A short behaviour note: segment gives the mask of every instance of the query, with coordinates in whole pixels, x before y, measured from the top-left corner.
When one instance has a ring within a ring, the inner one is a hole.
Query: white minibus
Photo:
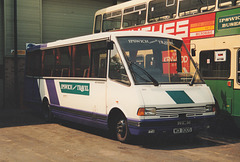
[[[40,106],[45,118],[49,121],[53,118],[60,118],[82,124],[109,130],[114,134],[119,141],[126,142],[134,135],[167,134],[182,134],[198,132],[210,126],[215,114],[214,99],[209,88],[202,79],[197,68],[192,59],[181,38],[171,35],[155,32],[122,31],[118,32],[111,32],[101,33],[62,40],[45,44],[29,44],[27,48],[25,76],[25,101],[35,107]],[[189,59],[190,63],[184,64],[185,59]],[[187,58],[182,55],[183,52],[188,54]]]

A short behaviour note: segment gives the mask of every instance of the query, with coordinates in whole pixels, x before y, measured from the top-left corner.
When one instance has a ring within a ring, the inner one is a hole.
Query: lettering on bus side
[[[218,18],[218,30],[224,29],[235,28],[240,27],[240,14],[235,14],[237,15],[233,15],[221,17]]]
[[[157,24],[145,27],[139,27],[135,29],[130,29],[133,30],[150,31],[154,32],[155,31],[159,31],[163,33],[170,34],[178,35],[179,36],[183,38],[185,38],[189,36],[189,20],[181,20],[183,21],[171,22],[163,24]]]
[[[60,82],[59,85],[60,83],[60,88],[62,93],[68,93],[72,94],[85,95],[89,96],[90,92],[90,84],[88,83],[80,83]]]
[[[215,17],[215,13],[210,13],[212,14],[201,15],[183,19],[179,20],[175,20],[164,22],[157,23],[144,26],[134,27],[130,29],[125,29],[127,30],[142,31],[159,32],[163,33],[176,35],[183,38],[184,39],[190,39],[188,38],[194,39],[208,37],[213,37],[214,35]],[[237,19],[235,15],[235,20]],[[237,25],[237,23],[234,24]]]

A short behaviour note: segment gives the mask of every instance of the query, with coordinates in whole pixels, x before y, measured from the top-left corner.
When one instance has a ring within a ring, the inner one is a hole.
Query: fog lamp
[[[212,105],[207,105],[206,108],[206,112],[214,112],[215,111],[215,107]]]

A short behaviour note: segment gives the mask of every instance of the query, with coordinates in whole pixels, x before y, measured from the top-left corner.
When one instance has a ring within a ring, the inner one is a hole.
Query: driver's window
[[[117,50],[115,45],[114,44],[114,49],[111,51],[109,65],[109,78],[113,79],[114,80],[125,84],[130,85],[130,82],[128,77],[126,71],[119,54]]]

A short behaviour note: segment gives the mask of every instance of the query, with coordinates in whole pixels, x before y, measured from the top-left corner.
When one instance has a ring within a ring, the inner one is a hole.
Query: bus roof
[[[118,10],[124,9],[125,7],[129,8],[128,7],[134,6],[138,4],[142,4],[153,0],[132,0],[130,1],[125,2],[115,5],[102,9],[98,10],[95,14],[96,15],[103,13],[105,13]]]
[[[111,38],[112,37],[117,37],[130,36],[128,37],[135,36],[145,36],[158,37],[175,39],[182,40],[180,37],[168,34],[157,32],[136,31],[116,31],[114,32],[107,32],[94,34],[72,38],[62,40],[58,40],[53,42],[51,42],[44,44],[36,44],[38,45],[30,44],[27,48],[27,50],[28,52],[38,50],[53,49],[51,48],[63,47],[72,45],[81,44],[98,40],[106,40]]]

